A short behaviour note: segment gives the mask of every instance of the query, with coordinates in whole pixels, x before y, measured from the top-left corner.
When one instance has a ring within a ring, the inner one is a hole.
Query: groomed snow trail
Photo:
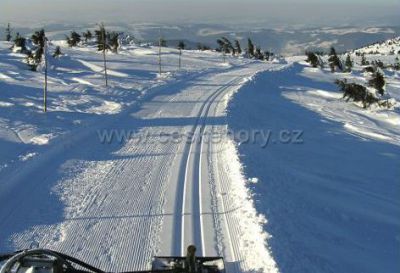
[[[47,163],[29,174],[23,187],[12,191],[9,198],[1,201],[0,216],[1,241],[9,240],[14,248],[26,248],[34,241],[46,247],[67,253],[107,271],[149,270],[152,255],[184,255],[188,244],[196,244],[199,256],[225,256],[228,272],[247,272],[251,271],[276,272],[276,265],[265,244],[266,235],[262,230],[261,221],[255,212],[250,196],[246,189],[233,144],[224,134],[226,128],[225,109],[229,96],[239,89],[245,79],[252,76],[260,70],[277,67],[279,65],[253,64],[218,73],[201,75],[182,82],[168,85],[161,94],[143,103],[139,111],[122,116],[101,132],[129,132],[131,137],[121,142],[115,134],[112,143],[101,143],[98,132],[94,132],[78,142],[68,142],[61,154],[55,155]],[[219,142],[212,141],[214,135],[220,136]]]

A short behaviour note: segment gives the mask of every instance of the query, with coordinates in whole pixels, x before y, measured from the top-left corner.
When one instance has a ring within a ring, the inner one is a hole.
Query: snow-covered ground
[[[222,63],[222,55],[210,52],[184,51],[183,71],[177,72],[178,57],[176,49],[163,49],[163,75],[157,75],[158,65],[157,48],[130,47],[122,49],[119,54],[108,54],[110,87],[103,87],[102,56],[92,48],[65,48],[61,42],[52,42],[61,46],[65,56],[51,60],[48,113],[42,113],[41,85],[43,73],[29,72],[20,55],[12,53],[4,42],[0,51],[2,104],[0,109],[1,127],[0,247],[1,251],[25,248],[35,241],[41,246],[65,252],[107,271],[149,270],[153,255],[184,255],[188,244],[196,243],[199,255],[224,255],[229,272],[255,271],[276,272],[277,268],[265,244],[266,234],[262,228],[262,219],[257,214],[240,172],[235,148],[221,132],[226,128],[225,110],[227,98],[258,71],[281,66],[228,57],[229,63]],[[208,141],[206,135],[217,134],[224,136],[219,142]],[[121,141],[115,134],[126,134]]]
[[[361,72],[361,67],[357,65],[352,73],[331,73],[326,69],[312,68],[303,61],[305,57],[291,58],[289,65],[281,70],[261,73],[235,95],[229,108],[228,120],[231,130],[238,132],[265,132],[252,142],[244,141],[241,135],[236,136],[240,158],[253,193],[257,211],[265,215],[267,220],[265,228],[272,238],[268,242],[278,267],[283,272],[398,272],[400,265],[398,257],[400,249],[400,179],[400,113],[398,103],[394,109],[377,108],[365,109],[351,102],[345,102],[333,81],[345,78],[352,82],[366,83],[370,76]],[[398,102],[400,94],[399,72],[384,70],[387,82],[386,91]],[[384,49],[381,54],[367,55],[367,60],[378,59],[392,64],[396,55],[385,55],[389,51]]]
[[[108,53],[109,87],[104,86],[101,54],[92,47],[67,48],[62,41],[52,41],[51,52],[58,44],[65,55],[58,59],[50,58],[48,112],[42,113],[42,72],[30,72],[22,61],[23,55],[10,52],[10,43],[0,42],[0,252],[29,247],[33,241],[44,247],[62,251],[108,271],[149,270],[152,255],[183,255],[188,244],[197,244],[199,256],[224,255],[228,272],[394,272],[398,271],[400,195],[400,114],[398,106],[400,99],[400,79],[398,71],[385,70],[387,82],[386,90],[397,104],[391,109],[378,108],[364,109],[350,101],[345,103],[333,80],[346,78],[364,85],[369,77],[358,64],[352,73],[334,73],[309,67],[303,56],[290,58],[285,63],[268,63],[229,57],[229,63],[222,63],[222,55],[214,52],[184,51],[181,71],[177,70],[178,52],[173,49],[163,48],[163,75],[158,75],[158,48],[130,46],[123,47],[118,54]],[[393,63],[395,55],[390,55],[387,46],[381,52],[366,57]]]

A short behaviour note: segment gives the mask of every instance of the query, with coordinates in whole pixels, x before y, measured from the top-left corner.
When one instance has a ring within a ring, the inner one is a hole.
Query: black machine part
[[[51,250],[45,249],[33,249],[29,250],[25,250],[3,255],[0,255],[0,273],[109,273],[88,264],[68,255]],[[172,262],[183,262],[186,257],[153,257],[152,270],[142,271],[120,272],[117,273],[177,273],[176,267],[168,266]],[[196,257],[196,262],[200,265],[202,269],[200,273],[225,273],[224,261],[222,257]]]

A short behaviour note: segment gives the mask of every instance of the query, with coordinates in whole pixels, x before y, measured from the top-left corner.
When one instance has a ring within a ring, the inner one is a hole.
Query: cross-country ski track
[[[134,109],[126,113],[105,119],[104,123],[89,128],[82,136],[67,140],[54,152],[45,155],[41,165],[26,166],[14,177],[6,196],[1,197],[0,216],[1,242],[7,241],[10,248],[25,248],[36,241],[40,246],[64,252],[110,272],[149,269],[153,255],[185,255],[188,244],[196,244],[198,256],[224,256],[228,273],[257,271],[264,272],[277,272],[276,265],[265,244],[265,236],[241,175],[240,165],[232,142],[222,133],[227,129],[225,109],[230,96],[258,71],[283,65],[252,64],[199,74],[182,81],[165,85]],[[121,142],[115,136],[111,143],[102,143],[98,135],[101,130],[120,132],[124,130],[134,132],[133,137]],[[214,135],[223,136],[217,141],[211,141]],[[22,188],[14,185],[19,185],[18,180],[25,184]]]

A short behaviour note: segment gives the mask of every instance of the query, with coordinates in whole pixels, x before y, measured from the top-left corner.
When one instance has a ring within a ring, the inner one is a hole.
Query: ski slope
[[[107,271],[149,270],[153,255],[184,255],[189,244],[197,245],[199,256],[225,256],[228,272],[248,272],[252,271],[277,272],[275,263],[266,245],[267,234],[262,229],[263,220],[256,212],[240,171],[240,165],[233,142],[224,133],[227,126],[225,109],[230,96],[257,72],[277,67],[281,65],[234,60],[229,64],[221,65],[220,55],[194,52],[185,59],[191,69],[177,74],[152,75],[145,70],[156,69],[155,55],[156,49],[139,49],[123,51],[110,62],[111,89],[101,88],[101,68],[98,56],[83,49],[68,52],[69,67],[60,68],[61,64],[50,73],[50,80],[64,82],[61,86],[80,89],[86,94],[84,103],[78,97],[71,109],[69,93],[63,98],[65,109],[55,108],[60,102],[58,96],[50,97],[49,121],[53,119],[52,110],[63,120],[57,130],[50,128],[51,132],[34,135],[24,144],[35,145],[27,148],[20,142],[14,145],[26,160],[15,161],[0,173],[2,182],[0,193],[0,250],[28,248],[33,241],[43,247],[64,252]],[[169,66],[176,58],[176,53],[171,49],[166,55],[166,70],[171,70]],[[6,120],[8,127],[18,135],[19,124],[11,121],[17,115]],[[10,77],[8,84],[21,84],[16,77]],[[138,94],[129,94],[129,88],[143,90]],[[126,71],[130,64],[140,68],[136,71]],[[39,115],[40,107],[35,107],[29,114]],[[97,101],[105,98],[109,101],[94,107]],[[90,118],[73,116],[79,111]],[[211,141],[214,135],[223,136],[216,142]],[[39,77],[29,71],[25,77]],[[71,71],[78,63],[80,71]],[[53,83],[53,89],[61,84]],[[21,115],[21,121],[29,122]],[[70,123],[79,128],[70,128]],[[44,134],[53,136],[45,139]]]

